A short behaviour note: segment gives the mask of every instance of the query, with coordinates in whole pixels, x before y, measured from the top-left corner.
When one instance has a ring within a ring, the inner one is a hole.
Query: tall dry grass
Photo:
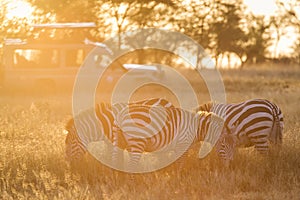
[[[4,93],[0,101],[0,199],[213,199],[300,199],[300,161],[299,157],[300,149],[300,108],[298,104],[300,100],[300,68],[281,69],[272,70],[268,68],[260,69],[251,68],[242,71],[236,70],[222,71],[227,93],[228,102],[239,101],[251,98],[267,98],[278,104],[283,109],[285,124],[283,144],[280,152],[272,152],[267,158],[258,154],[251,148],[239,150],[230,169],[224,169],[214,151],[206,159],[199,160],[197,156],[198,146],[190,151],[188,156],[184,161],[184,167],[179,172],[177,163],[161,170],[151,173],[134,175],[133,180],[130,175],[113,170],[103,165],[88,155],[78,166],[71,168],[66,162],[64,156],[64,125],[70,117],[70,96],[44,97],[34,98],[30,96],[17,95],[11,96]],[[33,100],[35,102],[34,106],[30,105]]]

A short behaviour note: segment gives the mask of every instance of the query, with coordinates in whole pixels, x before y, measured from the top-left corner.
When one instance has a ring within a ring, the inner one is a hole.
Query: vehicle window
[[[15,49],[13,57],[13,61],[14,67],[19,68],[49,68],[58,67],[59,65],[59,59],[58,50],[56,49]]]
[[[80,67],[83,62],[85,58],[85,53],[84,49],[67,49],[66,52],[66,67]]]

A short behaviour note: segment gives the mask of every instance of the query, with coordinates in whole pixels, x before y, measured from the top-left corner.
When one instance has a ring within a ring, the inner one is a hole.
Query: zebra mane
[[[109,103],[103,102],[99,102],[101,103],[97,103],[95,107],[95,113],[97,117],[98,117],[102,115],[101,110],[106,109],[107,109],[107,108],[111,110],[112,109],[112,105]]]
[[[198,116],[204,116],[202,115],[207,116],[211,115],[211,113],[203,110],[200,110],[196,112]]]
[[[194,109],[196,112],[201,111],[205,111],[209,112],[213,106],[214,104],[214,103],[210,101],[210,102],[203,104],[199,105],[196,109]]]

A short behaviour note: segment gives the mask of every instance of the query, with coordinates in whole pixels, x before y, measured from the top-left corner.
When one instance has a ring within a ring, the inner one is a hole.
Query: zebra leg
[[[269,152],[269,144],[268,139],[266,136],[258,139],[254,139],[253,141],[255,148],[259,153],[263,155],[267,155]]]
[[[177,174],[181,173],[183,171],[184,167],[184,162],[185,164],[188,157],[188,151],[185,151],[177,161],[178,165],[179,166],[174,165],[176,166],[176,170]]]
[[[119,168],[123,169],[124,167],[124,150],[123,152],[121,148],[121,151],[117,144],[114,143],[113,146],[112,156],[111,157],[113,165],[118,167]]]
[[[119,168],[124,168],[124,151],[126,146],[126,142],[124,138],[123,133],[119,127],[115,126],[113,128],[113,150],[111,155],[112,163]]]
[[[129,160],[127,164],[128,168],[130,172],[134,172],[138,169],[140,164],[139,162],[143,152],[145,151],[145,142],[143,139],[139,138],[130,138],[129,140],[128,138],[128,143],[127,150],[129,154]]]
[[[177,142],[174,146],[175,156],[179,158],[176,161],[176,171],[177,173],[181,173],[182,172],[184,168],[184,164],[185,164],[188,157],[188,151],[190,147],[191,149],[192,144],[189,145],[191,145],[188,149],[187,147],[189,143],[190,142],[185,141],[181,142]]]
[[[255,150],[261,154],[265,155],[269,153],[269,137],[268,135],[271,130],[268,129],[264,129],[247,136],[250,138],[250,139],[252,145],[253,143]]]
[[[137,171],[138,167],[140,163],[139,162],[142,155],[142,153],[140,152],[130,152],[129,150],[129,158],[128,167],[129,171],[135,173],[133,172]]]
[[[278,115],[273,123],[273,126],[270,132],[269,140],[272,146],[272,152],[275,152],[273,153],[278,154],[281,150],[282,146],[282,142],[283,126],[283,121],[280,121],[280,117],[279,119]]]
[[[136,172],[139,167],[140,169],[140,159],[143,153],[145,152],[146,148],[147,138],[143,138],[127,137],[126,141],[127,143],[126,148],[129,154],[128,169],[132,172]],[[126,139],[126,136],[125,137]]]

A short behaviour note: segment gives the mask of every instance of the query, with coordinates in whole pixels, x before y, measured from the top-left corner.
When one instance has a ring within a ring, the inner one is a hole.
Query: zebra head
[[[228,134],[223,132],[216,145],[217,151],[221,159],[225,160],[223,161],[228,161],[233,160],[235,149],[237,145],[237,139],[235,135]]]

